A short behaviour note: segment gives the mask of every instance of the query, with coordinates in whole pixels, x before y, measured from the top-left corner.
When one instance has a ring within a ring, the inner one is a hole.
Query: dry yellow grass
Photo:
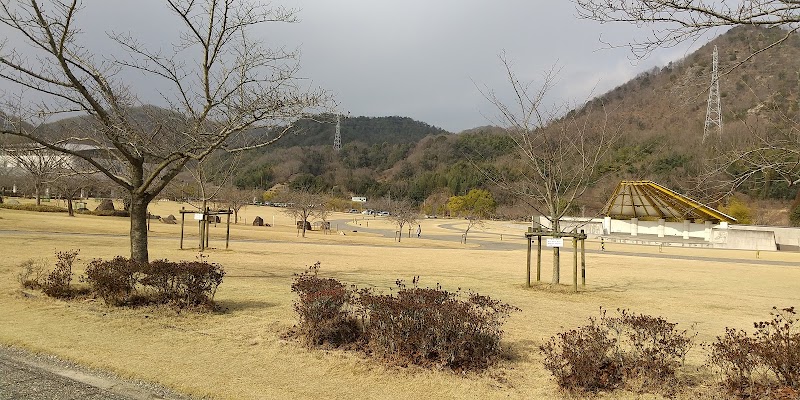
[[[761,253],[760,258],[797,262],[799,266],[776,266],[728,262],[724,259],[755,259],[755,252],[665,248],[661,258],[647,258],[630,255],[587,254],[587,288],[580,293],[525,287],[523,225],[496,221],[470,235],[472,244],[459,244],[458,220],[422,220],[423,239],[404,239],[401,243],[373,233],[352,232],[364,228],[391,228],[385,221],[340,214],[333,216],[346,236],[310,232],[307,238],[299,238],[291,220],[275,208],[254,207],[240,214],[249,222],[257,215],[276,225],[271,228],[233,225],[231,250],[208,250],[211,261],[221,263],[228,273],[216,297],[225,313],[194,315],[151,309],[146,310],[110,309],[98,302],[67,303],[39,296],[25,297],[16,281],[19,263],[29,258],[52,257],[54,250],[80,249],[80,268],[90,258],[129,254],[126,218],[44,214],[0,209],[0,342],[56,355],[88,366],[110,370],[121,375],[160,383],[181,392],[224,399],[271,398],[491,398],[557,398],[563,396],[541,364],[537,346],[561,330],[584,324],[589,316],[596,316],[600,306],[610,309],[621,308],[661,316],[697,332],[699,341],[709,342],[727,326],[748,329],[753,321],[766,318],[772,306],[800,306],[800,253]],[[362,286],[388,289],[396,279],[422,275],[422,285],[442,284],[446,290],[469,289],[497,298],[523,309],[507,320],[505,342],[516,356],[486,373],[462,376],[450,373],[385,367],[360,356],[339,351],[311,351],[281,337],[296,322],[290,289],[292,274],[317,261],[322,261],[321,274]],[[193,259],[197,250],[178,250],[179,226],[152,222],[151,258]],[[696,345],[688,357],[687,373],[710,384],[706,371],[695,372],[705,359],[705,352]],[[504,242],[517,241],[519,250],[485,250],[474,244],[475,240],[499,242],[502,233]],[[608,250],[659,254],[658,248],[607,244]],[[152,206],[154,214],[176,214],[181,205],[163,201]],[[212,230],[212,247],[224,247],[224,226]],[[720,258],[712,262],[665,258],[672,254]],[[195,222],[187,224],[186,246],[197,243]],[[571,283],[570,257],[566,257],[561,279]],[[550,254],[545,252],[543,277],[550,277]],[[599,396],[638,398],[633,393],[613,393]],[[693,388],[709,395],[714,388]],[[682,397],[698,397],[686,391]]]

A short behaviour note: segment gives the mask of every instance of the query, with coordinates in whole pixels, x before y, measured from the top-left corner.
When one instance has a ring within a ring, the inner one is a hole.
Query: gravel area
[[[176,394],[162,387],[145,382],[122,379],[106,372],[89,369],[51,356],[35,354],[13,347],[0,346],[0,400],[16,400],[20,399],[41,400],[151,400],[155,399],[170,400],[191,400],[191,397]]]

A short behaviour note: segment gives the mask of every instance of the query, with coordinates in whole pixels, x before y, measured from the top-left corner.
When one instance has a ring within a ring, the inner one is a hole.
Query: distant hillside
[[[567,118],[582,118],[587,109],[602,105],[610,114],[614,126],[622,130],[622,138],[616,144],[609,159],[601,168],[612,176],[579,199],[581,209],[590,215],[602,207],[614,185],[621,179],[644,179],[657,181],[681,192],[692,194],[694,178],[704,171],[704,163],[724,148],[749,139],[753,130],[777,129],[769,113],[778,109],[790,118],[796,118],[800,83],[800,38],[794,35],[779,47],[758,55],[740,65],[752,52],[786,32],[776,29],[740,27],[731,30],[681,60],[645,72],[628,82],[592,100],[586,107],[569,112]],[[506,215],[524,214],[527,210],[515,205],[515,199],[497,191],[481,171],[520,168],[513,156],[514,145],[500,128],[480,127],[454,135],[412,120],[398,117],[345,119],[342,126],[343,148],[337,155],[331,148],[335,124],[298,124],[304,134],[286,137],[281,144],[286,150],[266,149],[248,162],[237,181],[241,186],[250,187],[282,182],[310,185],[337,193],[379,197],[406,198],[421,204],[428,198],[460,194],[476,186],[493,190]],[[712,137],[703,145],[702,140],[714,44],[718,46],[721,93],[724,129],[722,138]],[[752,185],[742,189],[755,197],[788,199],[795,196],[796,188],[780,184]]]
[[[448,134],[447,131],[407,117],[392,116],[386,117],[359,117],[341,118],[342,145],[354,142],[358,142],[368,145],[385,143],[394,144],[414,143],[429,135]],[[314,120],[300,120],[294,126],[277,144],[280,147],[333,145],[336,123],[336,116],[324,115]]]
[[[742,26],[730,30],[683,59],[643,73],[626,83],[593,100],[589,105],[603,105],[620,121],[625,138],[618,144],[613,159],[605,166],[621,178],[644,179],[655,180],[675,188],[688,188],[688,179],[702,172],[702,163],[719,149],[733,146],[751,139],[753,130],[761,132],[771,129],[780,129],[774,122],[775,111],[782,112],[788,119],[796,118],[800,85],[800,37],[795,33],[785,42],[775,48],[745,60],[755,51],[783,36],[787,33],[779,28],[766,28]],[[723,125],[722,138],[710,137],[706,143],[702,143],[703,132],[712,67],[712,51],[716,44],[719,54],[720,91]],[[760,197],[792,198],[797,189],[778,184],[765,187],[749,187],[745,189]],[[572,115],[580,115],[583,110],[575,110]]]

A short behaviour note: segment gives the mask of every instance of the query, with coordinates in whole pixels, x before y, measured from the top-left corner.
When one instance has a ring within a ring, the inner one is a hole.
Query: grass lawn
[[[469,234],[468,245],[460,244],[460,220],[422,220],[422,239],[403,237],[400,244],[374,230],[394,230],[384,219],[340,214],[332,216],[332,226],[345,234],[309,232],[306,238],[299,237],[291,219],[272,207],[250,207],[239,214],[248,223],[259,215],[273,227],[254,227],[241,222],[231,227],[231,249],[224,250],[224,224],[213,227],[208,260],[222,264],[228,273],[215,298],[225,312],[196,315],[160,309],[111,309],[99,301],[63,302],[21,289],[16,280],[20,263],[31,258],[47,258],[52,265],[54,251],[80,249],[77,275],[89,259],[129,255],[128,219],[122,218],[0,210],[0,343],[47,353],[127,377],[156,382],[185,393],[223,399],[274,398],[396,398],[411,399],[557,398],[563,396],[547,371],[542,368],[538,346],[557,332],[584,324],[589,316],[597,316],[600,307],[659,315],[697,333],[697,341],[710,342],[728,326],[750,330],[754,321],[767,319],[772,306],[800,306],[800,253],[760,253],[760,259],[796,262],[795,266],[758,265],[754,252],[680,248],[666,248],[605,244],[614,254],[591,252],[587,254],[587,286],[579,294],[571,293],[570,288],[525,287],[525,245],[522,224],[493,221]],[[292,276],[319,260],[322,265],[320,274],[354,284],[388,290],[398,278],[408,280],[419,274],[422,286],[440,284],[447,290],[470,289],[522,308],[507,320],[505,342],[511,357],[485,373],[461,375],[448,372],[383,366],[360,355],[339,351],[310,350],[282,337],[296,322],[290,288]],[[174,213],[180,224],[170,225],[152,221],[150,238],[150,259],[195,259],[196,249],[179,250],[181,204],[159,201],[150,210],[162,216]],[[679,393],[678,398],[710,397],[716,390],[713,379],[702,366],[707,352],[696,345],[689,354],[683,374],[698,384]],[[185,247],[197,246],[197,223],[187,220]],[[562,283],[571,284],[571,252],[562,257]],[[599,398],[641,398],[637,394],[616,392]],[[551,258],[545,251],[543,277],[549,281]],[[492,249],[492,243],[505,246],[517,242],[516,250]],[[704,261],[668,258],[672,255],[703,257]],[[588,249],[596,250],[599,243],[587,242]],[[754,263],[731,262],[731,258]]]

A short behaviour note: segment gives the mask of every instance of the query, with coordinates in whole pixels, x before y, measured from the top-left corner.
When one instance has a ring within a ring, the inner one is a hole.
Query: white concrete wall
[[[800,251],[800,227],[775,227],[765,226],[743,225],[732,225],[733,228],[741,230],[758,231],[769,231],[774,233],[775,241],[780,248],[780,250]]]
[[[737,227],[726,229],[713,229],[711,242],[713,243],[714,247],[730,249],[762,250],[773,251],[777,250],[774,231],[765,231],[741,229]]]
[[[753,250],[779,250],[800,251],[800,228],[741,225],[731,225],[727,228],[716,225],[711,225],[711,229],[707,232],[705,223],[689,223],[689,238],[710,241],[718,248],[733,248]],[[570,231],[576,226],[578,230],[583,229],[588,235],[595,236],[604,234],[603,228],[604,218],[590,218],[566,217],[561,220],[561,231]],[[664,222],[664,236],[667,241],[671,238],[682,238],[684,233],[684,222]],[[612,234],[631,235],[631,220],[611,219],[608,223]],[[659,221],[643,221],[639,220],[638,225],[638,235],[650,235],[657,236],[659,232]],[[549,221],[540,215],[538,222],[546,228],[550,227]]]

